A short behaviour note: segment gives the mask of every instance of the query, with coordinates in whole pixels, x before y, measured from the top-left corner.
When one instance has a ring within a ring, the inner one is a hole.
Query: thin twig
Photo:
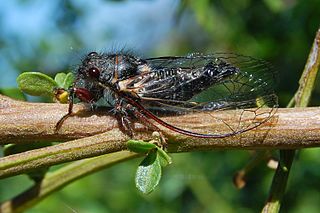
[[[11,176],[29,172],[41,168],[48,167],[54,165],[76,160],[97,156],[104,154],[120,151],[126,149],[125,142],[125,137],[116,137],[111,135],[117,134],[116,131],[109,131],[109,132],[100,134],[93,136],[75,140],[68,142],[55,145],[43,148],[28,151],[17,154],[10,155],[6,157],[0,158],[0,178],[5,178]],[[112,139],[116,139],[115,141]]]
[[[290,108],[295,102],[295,107],[307,107],[313,90],[320,63],[320,28],[319,28],[313,43],[308,59],[301,77],[299,83],[300,85],[296,94],[293,101],[293,98],[288,105]],[[296,150],[293,149],[289,150],[280,150],[280,162],[274,176],[271,188],[268,199],[262,211],[262,212],[267,213],[274,213],[279,212],[282,200],[284,196],[286,187],[288,180],[290,171],[294,158]]]
[[[320,64],[320,27],[317,32],[311,49],[309,54],[308,59],[301,77],[299,81],[299,88],[295,96],[295,99],[296,107],[307,107],[309,103],[312,92],[315,84],[316,76],[317,76]]]
[[[0,208],[0,212],[5,213],[22,212],[29,208],[33,206],[46,197],[56,191],[62,188],[68,184],[84,176],[91,174],[96,171],[109,167],[116,164],[139,156],[138,154],[127,151],[118,152],[79,161],[74,162],[55,171],[49,173],[39,182],[11,200],[1,203]]]

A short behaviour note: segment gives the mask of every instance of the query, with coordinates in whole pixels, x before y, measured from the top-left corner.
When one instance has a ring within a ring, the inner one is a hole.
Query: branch
[[[116,120],[110,115],[103,114],[103,112],[91,112],[87,110],[81,105],[75,105],[74,111],[76,115],[69,118],[65,121],[59,131],[55,133],[55,125],[67,111],[67,106],[62,104],[42,103],[31,103],[14,100],[4,96],[0,95],[0,144],[17,143],[25,143],[39,141],[65,141],[75,139],[84,138],[77,143],[84,143],[86,137],[104,133],[104,135],[99,137],[88,146],[95,144],[102,140],[109,143],[114,143],[109,147],[120,146],[116,150],[124,148],[121,144],[129,139],[118,130]],[[168,150],[171,152],[178,152],[198,150],[210,150],[219,148],[228,149],[232,148],[251,149],[291,149],[312,147],[316,147],[320,145],[320,108],[279,108],[274,117],[257,128],[247,132],[231,137],[212,139],[207,139],[195,138],[183,135],[164,128],[160,127],[168,139]],[[194,122],[194,115],[184,115],[183,117],[177,116],[169,118],[172,123],[188,123],[191,130],[198,127]],[[143,139],[150,139],[151,134],[145,131],[145,128],[137,124],[135,138]],[[217,129],[221,128],[220,124],[208,123],[203,122],[200,126],[205,129]],[[230,122],[237,122],[236,118],[232,117],[233,113],[229,111],[221,112],[221,117],[230,120]],[[207,114],[203,114],[199,113],[197,119],[205,121]],[[83,148],[79,144],[77,148]]]
[[[81,138],[49,147],[29,151],[0,158],[0,178],[6,177],[28,172],[38,168],[44,167],[118,151],[126,149],[126,141],[129,139],[117,129],[115,119],[111,116],[93,113],[85,110],[81,105],[75,107],[76,116],[68,118],[57,134],[54,130],[55,125],[59,120],[67,111],[67,106],[60,104],[29,103],[20,101],[16,101],[4,96],[0,96],[0,144],[14,143],[25,143],[37,141],[53,141],[70,140],[76,138]],[[291,149],[311,147],[315,147],[320,145],[320,125],[319,108],[296,108],[292,109],[279,109],[274,118],[255,129],[236,136],[217,139],[205,139],[189,137],[163,128],[163,132],[168,139],[168,152],[184,152],[200,150],[228,149],[232,148],[251,149]],[[190,124],[191,128],[196,128],[192,116],[184,115],[183,119],[178,116],[170,118],[175,122],[181,122]],[[152,139],[150,133],[143,131],[145,129],[138,125],[135,138],[146,140]],[[219,124],[212,124],[202,123],[202,128],[215,129],[219,129]],[[226,116],[226,119],[237,121],[227,112],[222,112],[221,116]],[[204,114],[198,114],[200,119],[208,115]]]

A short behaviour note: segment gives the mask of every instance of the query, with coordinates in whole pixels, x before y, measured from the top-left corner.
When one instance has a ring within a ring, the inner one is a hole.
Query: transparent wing
[[[146,59],[150,72],[146,72],[132,81],[132,88],[136,89],[137,94],[142,100],[141,104],[166,123],[183,130],[192,131],[197,134],[208,135],[212,135],[212,137],[223,137],[232,135],[253,129],[271,118],[277,107],[277,98],[274,92],[273,85],[275,81],[275,75],[269,63],[265,61],[246,56],[232,54],[219,53],[211,55],[206,55],[194,54],[183,57],[166,57]],[[184,114],[193,114],[194,120],[199,128],[196,131],[195,128],[190,129],[190,123],[185,123],[180,121],[174,117],[180,115],[182,120]],[[202,126],[209,126],[213,124],[211,130]]]

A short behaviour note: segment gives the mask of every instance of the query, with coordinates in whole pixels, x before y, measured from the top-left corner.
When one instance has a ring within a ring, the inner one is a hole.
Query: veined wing
[[[219,53],[220,54],[206,55],[194,54],[183,57],[165,57],[146,59],[149,68],[149,72],[144,72],[144,74],[133,79],[131,86],[136,89],[138,84],[137,95],[142,99],[141,103],[144,109],[151,111],[156,116],[170,113],[171,117],[161,117],[161,120],[154,119],[159,123],[164,125],[171,129],[175,128],[187,132],[195,133],[194,136],[213,137],[224,137],[247,131],[260,125],[272,117],[277,107],[277,98],[274,93],[273,84],[275,81],[275,75],[268,62],[250,57],[233,54],[229,54]],[[172,119],[172,115],[179,115],[183,116],[185,114],[194,114],[194,120],[199,126],[198,130],[188,128],[188,123],[179,122],[173,123],[178,119]],[[211,123],[220,127],[211,129],[203,128],[203,126]],[[199,114],[204,112],[207,116],[201,116],[201,120]],[[224,116],[227,109],[228,117]]]

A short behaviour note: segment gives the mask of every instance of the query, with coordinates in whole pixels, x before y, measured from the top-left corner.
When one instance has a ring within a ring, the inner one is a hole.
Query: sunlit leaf
[[[30,95],[37,96],[41,96],[52,97],[53,95],[53,89],[58,86],[56,82],[51,77],[39,72],[25,72],[18,76],[17,81],[19,89],[24,92]]]
[[[74,80],[74,77],[73,73],[70,72],[66,74],[64,73],[57,73],[54,80],[55,80],[59,88],[61,88],[68,89],[72,84]]]
[[[145,194],[148,194],[152,192],[158,184],[161,178],[161,166],[159,156],[157,151],[155,151],[149,153],[146,158],[142,161],[137,170],[135,179],[135,183],[138,190]]]
[[[68,89],[71,85],[72,87],[72,83],[74,82],[75,77],[73,73],[69,72],[70,73],[67,73],[64,83],[64,87],[62,88]]]
[[[66,77],[66,74],[64,73],[57,73],[55,76],[54,80],[55,80],[59,88],[65,88],[63,87],[64,85],[64,81]]]

